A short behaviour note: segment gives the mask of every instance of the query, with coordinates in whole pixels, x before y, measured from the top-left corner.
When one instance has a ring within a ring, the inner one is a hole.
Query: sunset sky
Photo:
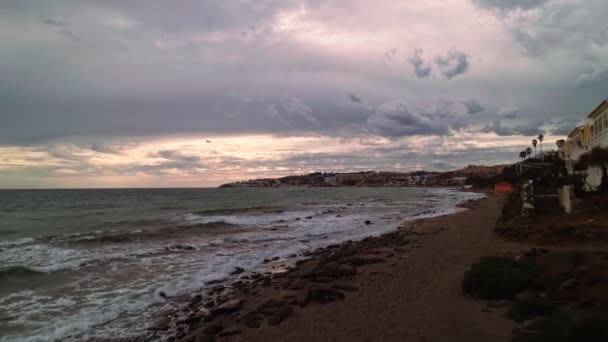
[[[234,180],[312,172],[376,170],[394,171],[455,169],[466,165],[514,162],[536,134],[545,133],[545,149],[551,148],[608,95],[608,7],[605,0],[201,0],[169,1],[3,0],[0,4],[0,188],[83,187],[158,187],[213,186]]]

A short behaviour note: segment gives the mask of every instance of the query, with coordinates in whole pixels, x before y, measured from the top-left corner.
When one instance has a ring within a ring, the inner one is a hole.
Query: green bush
[[[517,261],[508,258],[494,257],[484,257],[466,272],[463,282],[463,291],[468,294],[483,299],[511,299],[518,293],[526,289],[535,289],[539,287],[540,281],[541,270],[539,266],[529,262]]]

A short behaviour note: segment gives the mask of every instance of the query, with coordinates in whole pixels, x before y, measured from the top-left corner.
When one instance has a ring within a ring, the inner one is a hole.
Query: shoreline
[[[293,336],[289,338],[280,333],[283,321],[288,322],[307,318],[311,311],[340,305],[362,296],[360,289],[364,283],[391,275],[403,263],[407,263],[410,252],[425,251],[424,240],[446,233],[450,233],[459,229],[444,227],[451,224],[468,226],[470,218],[482,215],[491,209],[490,222],[496,219],[502,207],[502,199],[491,196],[482,199],[470,200],[457,206],[469,210],[427,218],[421,218],[405,221],[394,231],[356,241],[349,241],[306,252],[303,257],[269,263],[266,273],[246,273],[241,268],[232,273],[236,279],[230,284],[222,284],[222,280],[208,284],[207,292],[173,299],[177,305],[166,312],[156,325],[149,328],[151,334],[146,337],[159,340],[188,341],[195,339],[203,341],[216,339],[234,341],[262,340],[257,335],[270,334],[274,340],[298,338]],[[340,304],[322,304],[335,301]],[[491,234],[493,225],[486,230]]]

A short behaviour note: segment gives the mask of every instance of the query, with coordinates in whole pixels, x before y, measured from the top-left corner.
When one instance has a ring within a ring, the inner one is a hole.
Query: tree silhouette
[[[526,153],[525,151],[521,151],[519,154],[519,158],[520,157],[523,162],[524,160],[525,159],[527,154]]]
[[[533,151],[532,150],[529,146],[525,151],[527,156],[528,156],[529,159]]]
[[[536,158],[536,149],[537,143],[538,143],[536,139],[533,139],[532,142],[532,144],[534,148],[534,154]]]
[[[544,135],[543,134],[539,134],[538,137],[538,139],[540,143],[540,153],[542,156],[542,143],[544,139]]]

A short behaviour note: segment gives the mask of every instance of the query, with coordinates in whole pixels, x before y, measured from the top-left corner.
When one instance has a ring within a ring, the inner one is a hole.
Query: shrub
[[[513,340],[523,342],[542,342],[546,341],[557,342],[565,342],[578,341],[593,342],[608,341],[608,316],[601,313],[590,313],[578,316],[578,317],[565,311],[557,311],[546,319],[540,322],[535,328],[536,331],[517,337]]]
[[[530,298],[532,299],[519,300],[514,303],[509,311],[508,316],[512,319],[518,322],[526,321],[526,320],[541,316],[545,316],[552,313],[557,308],[556,304],[549,302],[546,300],[538,298]]]
[[[467,271],[463,280],[463,291],[468,294],[475,296],[482,299],[511,299],[518,293],[526,289],[535,289],[539,287],[541,270],[539,266],[529,262],[517,261],[508,258],[494,257],[484,257]]]

